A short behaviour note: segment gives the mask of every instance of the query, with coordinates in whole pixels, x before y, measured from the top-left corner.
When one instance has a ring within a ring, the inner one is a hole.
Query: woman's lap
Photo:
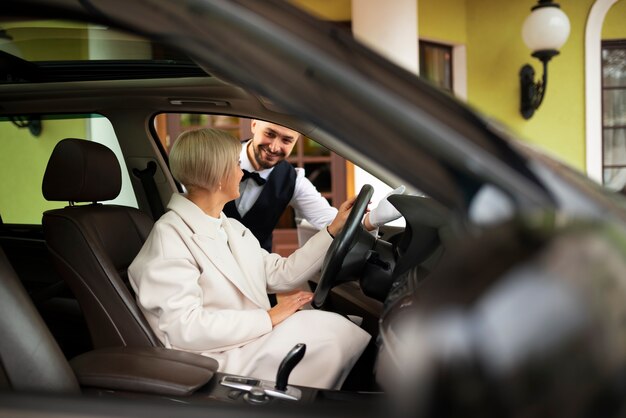
[[[239,348],[223,353],[221,371],[268,380],[274,380],[279,365],[284,357],[295,344],[302,343],[307,345],[305,357],[291,373],[289,384],[327,388],[338,388],[366,346],[370,338],[368,334],[350,321],[340,315],[322,311],[304,310],[296,313],[275,327],[272,332]]]

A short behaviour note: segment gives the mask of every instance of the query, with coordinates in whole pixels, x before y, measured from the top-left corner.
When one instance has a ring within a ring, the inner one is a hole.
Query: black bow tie
[[[253,180],[259,185],[264,185],[267,181],[261,177],[258,172],[250,172],[244,169],[242,169],[243,173],[243,176],[241,181],[243,181],[249,178]]]

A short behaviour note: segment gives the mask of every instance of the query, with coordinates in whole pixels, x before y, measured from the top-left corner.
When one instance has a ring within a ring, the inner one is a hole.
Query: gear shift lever
[[[275,389],[283,392],[286,390],[289,376],[292,371],[297,364],[301,361],[304,356],[306,349],[306,344],[300,343],[294,346],[284,358],[281,363],[279,367],[277,372]]]

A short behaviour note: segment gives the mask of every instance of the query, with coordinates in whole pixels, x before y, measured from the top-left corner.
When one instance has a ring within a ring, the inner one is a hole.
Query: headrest
[[[119,163],[114,153],[104,145],[91,141],[68,138],[62,140],[56,145],[48,162],[43,180],[42,189],[45,200],[53,201],[91,202],[115,199],[121,190],[121,171]]]

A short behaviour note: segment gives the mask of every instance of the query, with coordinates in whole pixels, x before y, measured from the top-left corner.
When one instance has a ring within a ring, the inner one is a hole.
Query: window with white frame
[[[619,40],[615,41],[602,41],[602,131],[603,153],[602,163],[603,183],[608,187],[614,190],[623,190],[626,185],[626,40]]]

